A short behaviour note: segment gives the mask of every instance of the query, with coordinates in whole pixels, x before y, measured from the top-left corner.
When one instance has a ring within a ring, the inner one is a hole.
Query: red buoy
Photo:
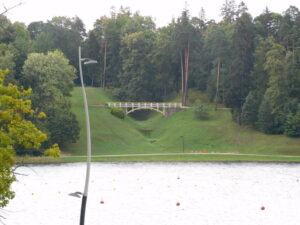
[[[178,202],[177,201],[176,206],[180,206],[180,203]]]
[[[263,206],[262,205],[261,210],[265,210],[265,207]]]

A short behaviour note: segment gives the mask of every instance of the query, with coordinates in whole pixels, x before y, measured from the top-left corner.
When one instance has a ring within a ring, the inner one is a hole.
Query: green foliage
[[[15,31],[13,26],[9,19],[4,15],[0,15],[0,43],[5,43],[7,44],[14,41],[15,39]]]
[[[41,89],[48,88],[45,86],[54,87],[60,91],[64,96],[69,96],[72,89],[74,85],[73,81],[76,79],[76,71],[73,66],[69,65],[69,61],[64,55],[61,51],[56,50],[47,54],[37,53],[33,53],[29,54],[27,59],[24,64],[23,69],[24,77],[26,80],[24,84],[34,89],[43,88]],[[44,92],[43,90],[39,90],[40,92]],[[38,95],[39,93],[34,92]]]
[[[120,53],[123,61],[122,69],[122,73],[120,74],[121,88],[124,94],[123,100],[130,101],[148,101],[152,100],[152,85],[153,87],[150,61],[149,56],[152,50],[153,44],[153,32],[145,32],[139,31],[124,36],[122,40],[122,48]]]
[[[52,147],[44,151],[44,155],[56,158],[60,157],[61,153],[61,149],[60,151],[58,144],[54,144]]]
[[[13,199],[15,195],[13,191],[10,188],[11,184],[15,181],[15,177],[12,172],[12,168],[11,168],[14,164],[14,153],[11,147],[0,147],[0,208],[1,208],[7,205],[10,199]],[[3,139],[3,134],[0,134],[0,140],[2,143]]]
[[[238,18],[236,23],[235,30],[233,36],[233,57],[229,75],[228,78],[228,87],[225,93],[225,101],[226,105],[232,108],[233,113],[233,118],[236,122],[240,123],[240,118],[243,105],[248,94],[251,89],[251,76],[250,76],[253,64],[254,37],[254,28],[251,16],[245,12],[241,17]]]
[[[34,22],[29,24],[28,28],[30,35],[34,41],[33,42],[32,51],[42,53],[47,53],[48,51],[52,51],[56,49],[60,49],[69,60],[71,65],[76,66],[78,65],[78,46],[81,45],[83,39],[86,35],[84,25],[80,18],[76,16],[72,18],[61,16],[53,17],[53,18],[45,23],[41,22]]]
[[[8,201],[14,197],[14,194],[10,187],[13,181],[15,181],[15,177],[12,170],[12,166],[14,165],[14,157],[16,145],[24,149],[38,149],[41,147],[41,143],[47,139],[47,135],[42,132],[30,121],[26,119],[34,116],[35,112],[31,107],[31,101],[27,99],[31,93],[31,89],[25,90],[16,86],[11,84],[5,85],[3,83],[5,76],[8,72],[0,70],[0,207],[3,207],[8,204]]]
[[[268,96],[265,96],[262,102],[259,107],[258,116],[257,128],[265,133],[270,134],[276,133],[276,127],[274,127],[274,118],[272,114],[271,104],[269,99]]]
[[[208,108],[207,104],[204,104],[200,101],[202,100],[197,99],[194,106],[194,113],[196,118],[200,120],[205,120],[209,119],[209,106]]]
[[[291,137],[300,137],[300,105],[298,105],[298,111],[297,109],[296,113],[289,113],[287,116],[286,120],[284,133],[288,136]]]
[[[12,46],[7,44],[2,44],[4,43],[0,44],[0,69],[5,70],[5,69],[9,69],[9,76],[13,76],[15,73],[15,68],[16,66],[15,61],[14,63],[17,54],[17,50]]]
[[[67,143],[73,143],[77,141],[79,137],[79,126],[76,117],[70,110],[71,109],[63,109],[58,106],[52,108],[53,112],[49,115],[47,119],[48,119],[46,127],[50,133],[50,137],[51,143],[57,143],[61,146],[63,146]]]
[[[255,125],[257,121],[259,104],[259,101],[253,92],[250,92],[247,97],[245,103],[243,104],[241,118],[242,120],[242,124],[247,125],[255,126]]]
[[[39,112],[46,112],[47,117],[42,120],[38,123],[40,128],[45,130],[49,135],[49,141],[46,143],[51,146],[52,144],[57,143],[62,146],[69,142],[74,142],[78,139],[79,131],[78,123],[74,114],[70,110],[71,105],[68,97],[74,85],[73,81],[76,77],[75,73],[76,71],[74,67],[70,65],[68,60],[61,52],[56,50],[56,51],[47,53],[46,55],[42,53],[35,53],[29,54],[28,58],[23,66],[24,82],[25,85],[33,89],[33,95],[31,96],[32,102],[34,107],[39,109]]]
[[[111,114],[121,119],[124,119],[125,118],[125,114],[123,110],[123,109],[115,107],[112,107],[110,113],[111,111]]]
[[[269,76],[268,87],[265,93],[268,97],[270,102],[271,112],[273,116],[274,120],[274,126],[276,129],[272,132],[279,133],[283,133],[284,129],[285,117],[285,106],[288,101],[288,93],[289,91],[287,87],[286,72],[286,53],[284,47],[278,44],[274,43],[273,42],[271,50],[268,51],[266,55],[265,69],[268,73]]]

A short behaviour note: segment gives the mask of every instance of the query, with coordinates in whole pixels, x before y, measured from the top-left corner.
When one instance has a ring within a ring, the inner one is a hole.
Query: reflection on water
[[[255,225],[259,224],[268,225],[280,224],[289,225],[299,224],[300,218],[299,210],[300,206],[300,165],[296,164],[212,163],[93,163],[86,217],[86,225],[196,225],[200,224],[211,225]],[[69,193],[83,190],[85,174],[85,164],[76,163],[72,164],[32,166],[28,168],[20,168],[18,172],[29,176],[18,176],[18,182],[14,183],[13,188],[16,192],[16,197],[2,213],[8,219],[4,220],[7,225],[70,225],[79,224],[79,218],[81,199],[69,195]]]

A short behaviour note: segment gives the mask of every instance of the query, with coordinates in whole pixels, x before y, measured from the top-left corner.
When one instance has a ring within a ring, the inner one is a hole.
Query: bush
[[[201,120],[205,120],[209,119],[209,112],[208,114],[209,109],[206,104],[204,104],[200,101],[202,100],[197,99],[195,103],[194,110],[195,116],[196,118]]]
[[[60,157],[61,153],[61,149],[60,151],[58,144],[55,144],[51,147],[53,148],[47,149],[48,150],[44,151],[44,155],[49,156],[56,158]]]
[[[115,107],[112,107],[111,110],[111,114],[121,119],[124,119],[125,118],[125,114],[123,110],[123,109]]]
[[[298,112],[297,114],[293,115],[294,114],[289,114],[287,117],[286,123],[285,126],[285,132],[284,132],[287,136],[292,137],[300,137],[300,113]]]

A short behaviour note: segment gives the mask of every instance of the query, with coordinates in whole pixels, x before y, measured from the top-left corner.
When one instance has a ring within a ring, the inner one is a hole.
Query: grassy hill
[[[121,154],[140,153],[157,151],[151,144],[145,141],[145,137],[128,123],[111,115],[109,109],[104,107],[105,102],[113,101],[113,99],[106,95],[103,90],[96,88],[86,88],[90,114],[91,131],[93,155],[104,154]],[[80,138],[77,143],[68,145],[65,150],[68,153],[75,155],[84,155],[86,150],[86,140],[85,119],[81,89],[76,87],[72,93],[72,111],[76,114],[80,127],[81,127]]]
[[[123,120],[117,118],[111,115],[108,108],[103,107],[106,102],[114,100],[109,95],[99,88],[87,88],[87,93],[90,111],[92,144],[92,155],[155,153],[198,152],[215,152],[222,153],[231,152],[251,154],[280,155],[300,155],[300,138],[289,138],[283,135],[268,135],[255,131],[250,128],[240,127],[232,122],[230,112],[225,110],[215,111],[211,111],[209,120],[201,121],[195,119],[192,109],[187,109],[176,113],[169,117],[163,117],[162,115],[154,113],[148,120],[140,121],[134,119],[128,116]],[[73,155],[85,155],[86,144],[85,119],[83,108],[81,89],[76,87],[72,94],[73,111],[77,116],[81,129],[80,139],[77,143],[68,145],[65,149],[65,152]],[[193,92],[193,98],[197,97]]]

